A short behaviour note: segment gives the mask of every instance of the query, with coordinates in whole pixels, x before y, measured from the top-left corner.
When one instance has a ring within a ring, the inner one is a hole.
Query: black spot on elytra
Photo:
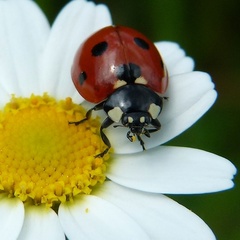
[[[134,83],[135,80],[141,76],[141,68],[137,65],[133,63],[128,63],[130,64],[123,64],[117,67],[116,70],[116,75],[119,80],[123,80],[125,81],[129,84]]]
[[[141,48],[147,50],[149,49],[149,45],[146,41],[141,38],[135,37],[134,40],[135,44]]]
[[[80,73],[79,77],[79,81],[80,85],[83,85],[84,81],[88,78],[87,77],[86,71],[85,73],[84,71]]]
[[[104,42],[101,42],[97,44],[93,47],[91,51],[93,57],[94,56],[100,56],[105,52],[108,47],[108,43],[106,41],[102,41]]]

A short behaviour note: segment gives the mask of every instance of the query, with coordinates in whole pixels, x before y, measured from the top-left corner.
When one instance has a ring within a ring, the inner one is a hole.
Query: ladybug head
[[[143,134],[146,135],[147,130],[144,128],[146,127],[150,124],[151,124],[152,119],[149,113],[145,112],[132,112],[130,113],[124,114],[122,118],[122,125],[126,127],[129,127],[130,130],[128,134],[128,138],[131,137],[130,142],[131,140],[132,142],[132,138],[130,134],[131,132],[132,134],[132,136],[137,135],[139,135],[138,136]]]

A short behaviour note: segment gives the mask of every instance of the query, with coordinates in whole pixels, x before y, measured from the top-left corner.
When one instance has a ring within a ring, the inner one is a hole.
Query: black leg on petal
[[[108,117],[103,121],[103,122],[100,129],[100,134],[102,139],[104,143],[107,147],[103,152],[95,156],[96,157],[102,157],[108,152],[111,147],[111,144],[109,140],[103,131],[103,129],[104,129],[108,127],[112,124],[114,123],[114,121]]]
[[[146,150],[144,144],[144,142],[140,136],[141,135],[137,135],[138,140],[140,143],[143,149],[143,151]]]
[[[104,105],[105,101],[102,102],[96,105],[92,108],[88,110],[85,116],[85,118],[83,118],[83,119],[79,121],[69,122],[69,124],[75,124],[76,126],[84,122],[89,119],[90,119],[91,115],[92,115],[92,111],[95,111],[102,110]]]
[[[151,123],[154,128],[155,129],[149,129],[148,132],[151,133],[155,132],[160,130],[161,126],[161,125],[158,119],[153,119]]]

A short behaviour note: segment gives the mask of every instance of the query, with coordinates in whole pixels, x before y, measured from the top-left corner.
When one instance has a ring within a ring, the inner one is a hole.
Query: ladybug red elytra
[[[136,136],[139,141],[144,151],[145,150],[144,143],[141,137],[143,135],[150,137],[150,133],[160,130],[161,124],[157,118],[161,112],[164,98],[159,95],[165,93],[168,83],[168,79],[167,72],[161,57],[155,46],[149,39],[139,32],[133,29],[122,26],[108,26],[98,31],[92,35],[82,43],[75,56],[72,68],[72,80],[77,90],[84,99],[97,105],[87,111],[85,118],[77,122],[71,122],[69,123],[79,124],[90,118],[92,111],[103,110],[107,113],[107,117],[103,122],[100,129],[100,133],[103,141],[106,145],[107,149],[97,156],[103,156],[109,149],[112,145],[102,130],[115,123],[121,123],[115,127],[122,126],[130,128],[126,137],[132,142]]]

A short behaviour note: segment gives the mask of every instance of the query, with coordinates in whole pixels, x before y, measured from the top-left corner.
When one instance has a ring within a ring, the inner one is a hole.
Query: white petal
[[[50,37],[44,54],[42,60],[41,88],[43,92],[47,91],[59,98],[71,96],[75,102],[82,103],[82,97],[77,92],[71,80],[71,66],[76,52],[81,43],[92,33],[98,29],[111,24],[111,18],[108,9],[103,5],[96,5],[92,2],[83,0],[79,1],[71,1],[60,13],[53,25]]]
[[[9,98],[12,93],[23,96],[23,95],[27,96],[33,92],[37,92],[39,83],[38,74],[38,66],[39,56],[43,49],[49,32],[49,27],[46,18],[33,1],[20,1],[12,0],[10,1],[0,1],[0,47],[1,51],[0,64],[0,79],[1,85],[0,96],[0,105],[3,105],[6,101],[7,93]]]
[[[149,192],[180,194],[188,194],[214,192],[224,190],[233,187],[232,177],[236,173],[236,169],[231,162],[226,159],[214,154],[200,150],[188,148],[161,146],[150,150],[135,154],[127,155],[113,155],[114,160],[111,164],[111,166],[107,173],[108,178],[117,183],[132,188]]]
[[[97,190],[96,195],[116,205],[132,217],[146,232],[151,240],[157,240],[161,239],[166,240],[214,240],[215,238],[211,230],[200,218],[190,211],[172,200],[160,194],[151,194],[133,190],[119,186],[110,182],[104,184],[102,189]]]
[[[4,194],[0,194],[0,238],[2,239],[13,240],[17,239],[17,235],[18,236],[23,224],[24,216],[24,207],[22,203],[19,199],[15,198],[9,198],[5,195]]]
[[[170,70],[169,72],[169,76],[173,76],[179,74],[190,72],[193,70],[194,66],[194,62],[192,58],[190,57],[183,57],[182,59],[178,59],[180,60],[173,65],[175,66],[171,66],[173,67],[168,70]]]
[[[156,42],[155,44],[158,49],[160,52],[162,57],[165,59],[170,56],[173,55],[174,55],[174,53],[178,51],[180,48],[179,44],[178,44],[174,42],[164,41],[159,41],[161,42]]]
[[[109,202],[102,199],[98,197],[91,195],[85,196],[77,199],[74,199],[74,203],[70,204],[62,204],[59,209],[59,217],[65,232],[68,238],[72,240],[76,239],[89,240],[114,240],[138,239],[140,240],[149,239],[142,229],[136,224],[134,220],[130,217],[123,211]]]
[[[186,73],[192,71],[194,67],[194,62],[192,58],[186,56],[185,52],[183,49],[182,50],[178,44],[171,42],[157,42],[155,44],[159,51],[167,68],[169,76],[172,76],[178,74]]]
[[[159,118],[162,125],[161,131],[157,132],[152,138],[153,142],[157,141],[161,144],[167,142],[181,133],[191,126],[208,111],[215,101],[217,97],[217,93],[214,89],[214,85],[212,81],[210,76],[206,73],[202,72],[193,72],[185,74],[179,75],[172,77],[167,91],[165,96],[169,96],[168,100],[164,102],[163,110]]]
[[[31,239],[38,240],[46,239],[57,240],[65,240],[65,236],[59,221],[57,214],[51,209],[44,206],[26,206],[24,224],[18,240],[33,240]]]
[[[184,131],[192,125],[211,107],[215,100],[217,95],[210,77],[208,74],[201,72],[191,72],[171,77],[168,89],[165,95],[169,99],[164,101],[163,110],[159,118],[162,125],[160,131],[151,134],[151,139],[144,136],[142,138],[145,143],[146,150],[164,143],[175,137]],[[142,148],[138,141],[130,143],[126,136],[128,129],[124,128],[117,128],[109,127],[106,133],[114,149],[114,153],[129,153],[142,151]]]

